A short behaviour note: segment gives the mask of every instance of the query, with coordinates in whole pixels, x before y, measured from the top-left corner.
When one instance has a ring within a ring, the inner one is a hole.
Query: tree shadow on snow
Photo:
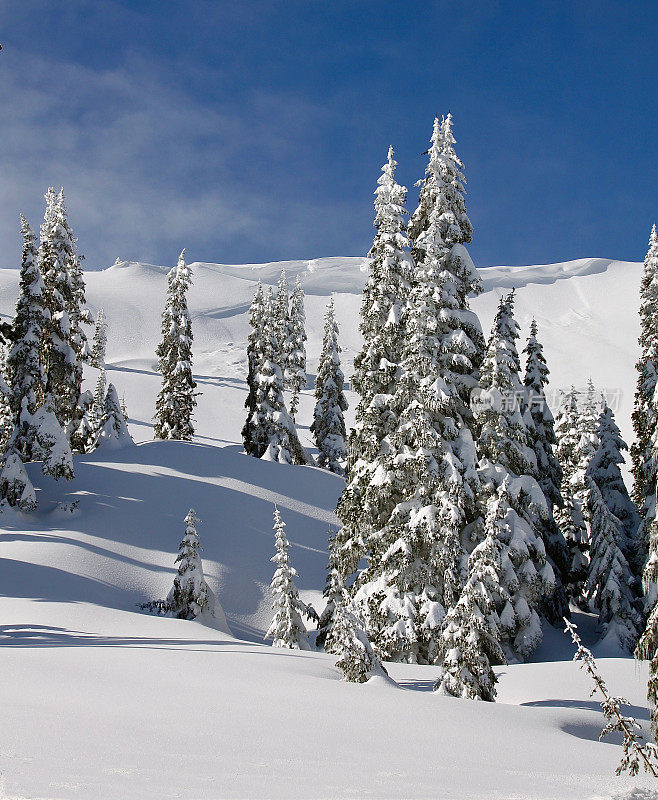
[[[84,542],[58,533],[45,533],[15,531],[0,533],[0,543],[7,542],[22,542],[66,545],[80,548],[99,556],[119,561],[128,565],[155,572],[169,571],[173,575],[176,571],[173,566],[171,568],[165,567],[104,548],[88,542]],[[3,576],[3,584],[0,588],[0,594],[5,593],[6,580]],[[32,566],[30,562],[13,562]],[[11,568],[6,571],[10,572]]]
[[[55,567],[35,564],[18,560],[0,558],[0,573],[2,577],[0,584],[0,596],[22,598],[44,602],[90,603],[116,609],[126,609],[126,592],[118,587],[98,579],[84,577]]]
[[[601,703],[594,700],[576,700],[554,699],[547,699],[545,700],[524,702],[520,704],[521,706],[534,707],[559,708],[570,708],[574,709],[601,712]],[[622,712],[639,720],[649,720],[649,712],[647,708],[634,705],[622,704]],[[600,732],[599,728],[596,738]]]
[[[402,688],[414,691],[427,692],[432,692],[435,684],[435,679],[422,680],[404,679],[396,679],[397,684]]]
[[[262,610],[273,571],[274,535],[272,529],[272,508],[277,502],[286,521],[292,561],[300,576],[296,585],[302,591],[320,591],[325,581],[328,529],[337,525],[332,510],[344,484],[339,477],[315,468],[295,467],[265,462],[244,455],[239,446],[221,448],[199,443],[157,441],[119,451],[100,451],[75,458],[76,478],[70,483],[56,482],[39,474],[39,463],[26,466],[39,490],[39,510],[35,513],[5,512],[0,519],[6,542],[60,543],[72,557],[72,561],[57,559],[52,567],[27,563],[23,549],[16,551],[21,558],[0,560],[0,594],[44,600],[81,602],[134,611],[136,603],[165,596],[171,587],[176,552],[184,529],[183,517],[192,506],[202,519],[200,533],[207,574],[232,625],[236,616],[243,621]],[[58,505],[79,500],[79,511],[70,515],[58,509]],[[94,571],[91,577],[78,576],[75,571],[80,560]],[[260,641],[263,631],[247,631],[248,623],[243,631],[247,639]],[[159,552],[150,559],[148,551]]]
[[[245,655],[265,655],[283,658],[314,658],[313,653],[306,651],[295,651],[263,645],[239,642],[234,640],[208,639],[190,639],[169,637],[110,636],[38,624],[0,625],[0,647],[29,648],[42,647],[47,648],[70,647],[104,647],[161,650],[177,650],[186,652],[237,653]]]

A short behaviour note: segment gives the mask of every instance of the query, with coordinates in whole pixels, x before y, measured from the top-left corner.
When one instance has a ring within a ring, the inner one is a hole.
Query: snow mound
[[[531,283],[547,285],[558,281],[575,277],[594,275],[604,273],[610,268],[618,266],[631,270],[637,267],[636,262],[625,262],[599,258],[584,258],[567,262],[545,265],[523,266],[493,266],[480,268],[479,272],[483,283],[484,291],[489,291],[495,288],[521,288]]]

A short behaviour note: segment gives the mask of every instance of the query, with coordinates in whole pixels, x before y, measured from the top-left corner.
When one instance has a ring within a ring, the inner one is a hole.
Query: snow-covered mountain
[[[497,704],[464,702],[431,693],[436,668],[400,664],[390,669],[398,687],[377,678],[363,686],[343,684],[329,655],[276,650],[261,642],[269,621],[273,504],[282,510],[302,598],[320,610],[326,563],[326,539],[342,480],[316,468],[272,464],[243,456],[239,443],[244,416],[247,312],[257,279],[274,286],[284,265],[291,283],[299,273],[305,290],[310,377],[298,416],[302,440],[309,445],[313,378],[319,354],[324,306],[334,294],[346,375],[359,344],[358,311],[366,272],[363,258],[331,258],[306,261],[235,266],[195,263],[189,300],[195,338],[194,367],[200,391],[196,443],[152,442],[151,420],[160,380],[154,367],[168,267],[126,262],[86,275],[89,306],[105,309],[108,326],[108,378],[125,398],[137,447],[76,457],[76,478],[70,485],[41,477],[36,464],[27,467],[39,491],[39,512],[29,515],[5,511],[0,518],[0,645],[3,658],[0,704],[5,722],[0,743],[0,798],[119,798],[332,797],[567,798],[611,797],[647,780],[614,777],[620,754],[619,742],[597,742],[603,720],[584,677],[570,661],[572,649],[559,632],[550,630],[533,663],[496,668],[500,681]],[[555,388],[583,384],[590,375],[598,387],[621,392],[618,421],[628,440],[638,334],[637,311],[641,264],[584,258],[559,265],[482,268],[485,292],[472,302],[488,332],[500,292],[517,287],[517,316],[525,336],[532,315],[536,316]],[[205,572],[225,611],[231,632],[140,613],[137,603],[166,596],[174,575],[174,559],[189,507],[198,511]],[[646,671],[629,659],[601,658],[600,665],[613,693],[629,696],[635,715],[646,725]],[[0,314],[11,317],[17,289],[17,271],[0,270]],[[593,634],[591,618],[578,616],[585,638]]]
[[[517,288],[516,315],[525,337],[533,315],[537,318],[554,389],[583,386],[590,376],[598,388],[610,392],[624,437],[629,438],[639,327],[637,314],[641,264],[600,259],[581,259],[565,263],[524,267],[488,267],[479,269],[485,291],[472,302],[488,335],[500,293]],[[194,283],[188,298],[193,319],[195,367],[201,393],[196,416],[199,438],[205,440],[239,443],[243,416],[244,377],[246,373],[245,344],[248,331],[247,312],[257,280],[275,287],[283,267],[291,284],[300,274],[306,298],[309,368],[309,386],[301,417],[303,424],[310,422],[312,384],[321,346],[323,312],[330,295],[334,296],[341,338],[344,371],[349,379],[352,361],[360,345],[358,318],[361,291],[368,271],[365,258],[337,257],[253,265],[191,264]],[[165,298],[167,267],[124,261],[105,270],[86,273],[88,303],[94,311],[104,306],[108,324],[108,347],[109,379],[116,383],[120,395],[125,395],[137,440],[149,439],[158,381],[155,350],[160,334],[160,312]],[[0,315],[5,319],[13,314],[18,278],[16,270],[0,270]]]

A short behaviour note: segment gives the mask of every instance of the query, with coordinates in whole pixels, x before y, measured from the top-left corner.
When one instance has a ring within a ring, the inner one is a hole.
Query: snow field
[[[282,511],[301,598],[321,610],[327,555],[327,535],[342,480],[315,467],[287,467],[242,456],[238,438],[244,421],[246,316],[257,278],[275,286],[282,264],[234,266],[191,264],[194,284],[188,295],[194,334],[194,368],[200,391],[196,443],[152,442],[151,420],[159,384],[155,359],[167,268],[123,262],[105,271],[86,273],[89,306],[104,307],[108,324],[108,378],[126,398],[132,435],[143,445],[116,452],[98,452],[75,458],[76,478],[69,484],[43,478],[34,464],[27,469],[39,492],[39,512],[29,515],[7,511],[0,517],[0,638],[3,668],[0,701],[5,723],[0,741],[0,798],[254,798],[259,797],[606,798],[652,786],[647,778],[615,778],[619,743],[596,741],[604,721],[585,677],[570,660],[572,648],[559,631],[548,631],[535,663],[495,668],[500,678],[497,704],[465,702],[431,693],[437,668],[392,664],[390,671],[398,686],[376,678],[364,686],[341,683],[331,655],[278,650],[260,642],[271,620],[269,586],[274,566],[273,503]],[[634,380],[640,264],[587,259],[556,266],[482,269],[486,292],[472,302],[487,334],[501,289],[518,286],[516,309],[524,339],[533,312],[536,316],[554,386],[582,385],[590,375],[598,387],[623,389],[617,420],[627,441]],[[313,404],[312,383],[320,350],[324,306],[333,292],[347,379],[359,344],[358,321],[363,258],[287,262],[290,283],[299,272],[305,290],[310,376],[297,417],[301,441],[309,446]],[[173,580],[175,555],[189,507],[197,510],[205,576],[223,606],[232,635],[197,623],[144,615],[135,604],[166,596]],[[646,729],[646,669],[629,659],[604,658],[599,665],[612,693],[625,695]],[[13,313],[18,272],[3,269],[0,273],[0,310],[4,319]],[[77,500],[79,509],[70,514],[59,505]],[[586,617],[578,622],[585,637],[593,623]],[[89,369],[88,386],[93,389],[97,371]]]

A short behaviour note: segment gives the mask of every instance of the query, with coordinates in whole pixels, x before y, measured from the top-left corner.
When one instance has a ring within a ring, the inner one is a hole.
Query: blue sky
[[[0,264],[13,267],[19,261],[18,211],[38,226],[47,185],[64,185],[72,223],[89,269],[107,266],[117,257],[168,264],[185,245],[190,259],[234,263],[366,253],[372,237],[372,193],[390,142],[396,147],[399,180],[409,188],[409,210],[414,210],[434,113],[453,112],[458,152],[466,166],[469,214],[476,230],[470,252],[478,265],[546,263],[587,256],[642,260],[651,223],[658,218],[658,113],[655,98],[658,79],[658,3],[653,2],[391,2],[300,0],[143,0],[1,0],[0,15]]]

